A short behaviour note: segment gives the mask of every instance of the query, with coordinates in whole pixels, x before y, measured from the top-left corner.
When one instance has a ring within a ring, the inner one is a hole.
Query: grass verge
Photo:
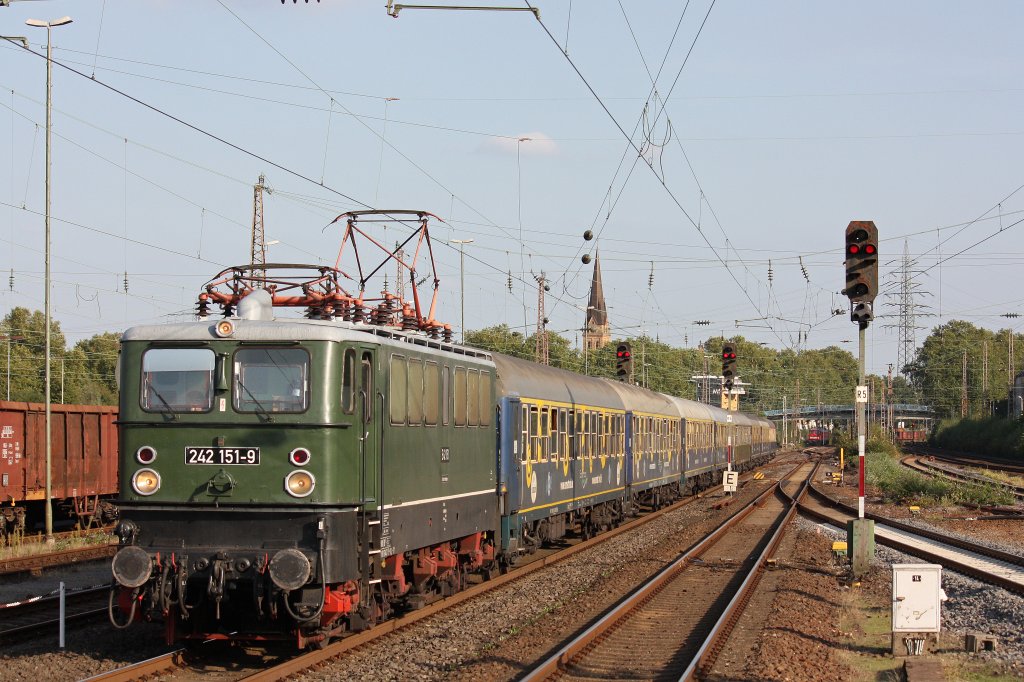
[[[898,456],[889,452],[867,452],[866,457],[866,483],[880,491],[887,503],[925,506],[942,505],[963,505],[968,506],[1013,504],[1013,496],[995,482],[988,484],[961,482],[939,477],[928,476],[910,469],[901,464]],[[847,459],[847,468],[855,469],[857,465],[856,456]]]

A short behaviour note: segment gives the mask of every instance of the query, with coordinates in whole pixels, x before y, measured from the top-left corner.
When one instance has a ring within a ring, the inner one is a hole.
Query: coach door
[[[520,510],[530,509],[535,506],[538,492],[537,472],[536,467],[539,457],[539,414],[536,406],[520,402],[519,439],[519,483],[520,497],[518,501]]]
[[[355,362],[353,369],[356,376],[356,392],[357,400],[356,411],[358,431],[362,495],[363,503],[367,509],[380,508],[385,502],[382,477],[381,447],[383,435],[382,431],[383,417],[385,411],[383,394],[377,389],[378,385],[374,350],[370,348],[357,348]]]

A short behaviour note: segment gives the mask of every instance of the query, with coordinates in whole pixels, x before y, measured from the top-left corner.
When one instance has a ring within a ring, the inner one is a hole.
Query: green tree
[[[111,333],[103,333],[81,341],[69,352],[66,347],[66,340],[57,321],[51,319],[51,401],[84,404],[116,404],[118,395],[116,372],[120,335]],[[4,379],[10,376],[10,399],[16,401],[45,402],[45,314],[16,306],[0,322],[0,332],[10,340],[10,360],[8,364],[6,348],[0,348],[0,358],[5,370]],[[7,393],[5,384],[0,394],[6,399]]]
[[[964,389],[964,359],[967,373],[966,391],[968,415],[978,417],[987,416],[991,411],[991,402],[1006,395],[1009,360],[1008,353],[1009,329],[996,333],[977,327],[966,321],[955,320],[934,329],[918,350],[914,360],[907,368],[911,384],[925,403],[932,405],[940,416],[960,416]],[[1014,339],[1015,346],[1024,345],[1024,336],[1017,334]],[[1015,352],[1014,366],[1020,368],[1020,352]],[[986,345],[988,358],[988,375],[984,376]]]
[[[10,400],[19,401],[44,402],[45,374],[45,314],[39,311],[31,311],[22,307],[15,307],[0,321],[0,329],[10,340],[10,363],[5,352],[2,356],[7,376],[10,382]],[[51,319],[51,401],[60,401],[60,364],[65,355],[66,342],[58,322]],[[5,385],[3,394],[6,399],[7,394]]]
[[[65,373],[65,402],[85,404],[116,404],[118,399],[118,389],[116,376],[120,342],[120,334],[107,332],[79,341],[69,353]]]
[[[519,358],[532,360],[534,356],[534,349],[533,344],[528,342],[520,332],[512,331],[506,324],[502,324],[466,333],[466,344],[483,350],[500,353]]]

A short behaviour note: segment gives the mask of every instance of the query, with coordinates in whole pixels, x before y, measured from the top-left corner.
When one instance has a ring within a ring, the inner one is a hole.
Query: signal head
[[[872,221],[852,221],[847,227],[845,233],[845,267],[846,285],[843,292],[855,304],[873,301],[877,295],[878,289],[878,229]]]

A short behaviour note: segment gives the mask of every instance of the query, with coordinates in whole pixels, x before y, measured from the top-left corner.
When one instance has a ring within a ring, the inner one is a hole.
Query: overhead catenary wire
[[[628,144],[641,156],[641,151],[636,145],[631,136],[626,133],[619,122],[571,58],[563,53],[563,55],[619,131],[628,140]],[[696,228],[697,224],[664,180],[657,173],[652,164],[645,159],[645,163],[653,173],[672,201],[692,225]],[[726,266],[727,272],[755,310],[759,307],[733,272]],[[719,260],[725,265],[724,260],[702,230],[697,230]],[[553,36],[543,20],[536,20],[557,48],[557,39]],[[714,6],[716,0],[713,0],[704,18],[698,31],[697,38],[701,33]],[[781,343],[787,343],[773,326],[771,330]],[[524,4],[532,8],[530,0],[524,0]],[[673,84],[678,82],[679,74]],[[691,44],[691,53],[693,48]]]

